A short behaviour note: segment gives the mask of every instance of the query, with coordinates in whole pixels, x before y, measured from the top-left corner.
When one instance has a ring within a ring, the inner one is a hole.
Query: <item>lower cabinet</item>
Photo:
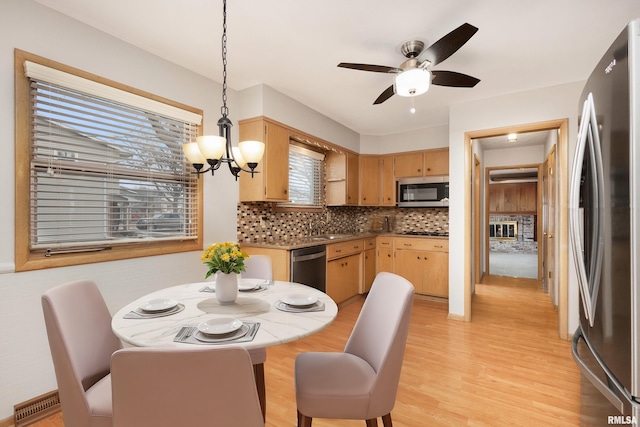
[[[392,245],[380,246],[384,241],[378,241],[378,271],[389,271],[404,277],[414,285],[416,293],[427,295],[447,298],[449,294],[449,267],[448,240],[440,239],[430,239],[395,237]]]
[[[373,282],[375,278],[376,272],[376,258],[375,249],[368,249],[363,252],[363,289],[361,289],[361,293],[366,293],[370,291]]]
[[[394,272],[394,241],[393,237],[377,237],[377,265],[376,272]]]
[[[359,293],[360,273],[360,265],[361,253],[351,255],[331,260],[327,262],[327,276],[326,290],[328,295],[337,303],[343,302]]]

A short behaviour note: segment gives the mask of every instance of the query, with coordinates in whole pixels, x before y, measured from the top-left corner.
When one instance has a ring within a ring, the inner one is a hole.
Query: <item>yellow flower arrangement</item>
[[[205,279],[219,271],[226,274],[233,273],[239,273],[245,270],[244,262],[249,256],[246,252],[242,251],[239,245],[231,242],[219,243],[211,245],[205,249],[201,257],[203,263],[209,267]]]

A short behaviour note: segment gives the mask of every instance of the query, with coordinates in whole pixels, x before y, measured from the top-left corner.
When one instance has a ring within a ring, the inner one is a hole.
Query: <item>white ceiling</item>
[[[448,105],[462,102],[586,79],[606,49],[629,21],[640,17],[640,0],[482,0],[398,0],[394,1],[344,0],[301,1],[297,0],[230,0],[228,6],[228,84],[231,89],[240,90],[259,84],[265,84],[363,135],[383,135],[448,124]],[[219,82],[222,78],[220,38],[222,31],[222,0],[120,0],[98,1],[76,0],[35,0],[41,3],[143,49]],[[466,21],[480,29],[455,55],[433,68],[466,73],[482,80],[474,89],[435,87],[415,99],[416,114],[409,114],[410,99],[395,96],[379,106],[371,105],[377,96],[392,83],[393,75],[336,68],[341,61],[397,66],[405,59],[400,53],[401,43],[414,39],[422,40],[428,46]]]

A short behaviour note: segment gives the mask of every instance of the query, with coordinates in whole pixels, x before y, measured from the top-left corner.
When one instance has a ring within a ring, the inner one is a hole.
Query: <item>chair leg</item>
[[[384,427],[392,427],[392,422],[391,415],[390,413],[385,415],[382,418]]]
[[[374,419],[370,419],[366,420],[366,427],[378,427],[377,418],[372,418]]]
[[[297,427],[312,427],[312,417],[309,417],[304,415],[298,411],[297,412],[298,422]]]
[[[266,423],[266,388],[265,381],[264,364],[262,363],[253,365],[255,381],[260,404],[262,410],[263,418]]]

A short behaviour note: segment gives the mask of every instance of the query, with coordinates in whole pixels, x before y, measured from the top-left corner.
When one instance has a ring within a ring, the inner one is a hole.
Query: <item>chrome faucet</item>
[[[316,231],[316,235],[320,235],[321,233],[322,227],[323,227],[327,226],[325,222],[321,220],[317,222],[316,221],[315,225],[312,219],[309,223],[309,236],[312,236],[314,230]]]

